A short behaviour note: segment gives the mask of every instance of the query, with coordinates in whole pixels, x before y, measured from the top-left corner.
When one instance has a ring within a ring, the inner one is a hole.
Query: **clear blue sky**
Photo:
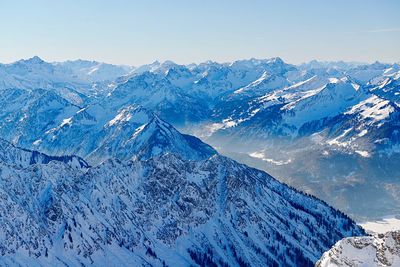
[[[201,62],[209,59],[223,62],[251,57],[264,58],[279,56],[289,63],[299,63],[313,59],[328,60],[400,62],[400,0],[240,0],[67,0],[5,0],[0,2],[0,62],[6,63],[37,55],[49,61],[59,61],[69,59],[93,59],[112,63],[138,65],[156,60],[170,59],[179,63]]]

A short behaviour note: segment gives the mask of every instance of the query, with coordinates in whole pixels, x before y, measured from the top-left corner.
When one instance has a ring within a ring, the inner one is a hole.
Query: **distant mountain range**
[[[158,123],[158,119],[166,121],[182,132],[196,136],[214,147],[221,153],[247,164],[267,171],[280,180],[323,199],[361,221],[400,213],[400,155],[399,85],[400,69],[398,64],[373,63],[369,64],[313,61],[298,66],[286,63],[279,58],[242,60],[229,63],[206,62],[200,64],[180,65],[170,61],[154,63],[137,67],[119,66],[84,60],[50,63],[35,57],[10,64],[0,65],[0,106],[0,132],[2,137],[15,145],[53,155],[75,154],[84,158],[91,163],[108,159],[111,154],[115,153],[126,159],[135,154],[121,149],[121,145],[129,147],[129,151],[139,151],[144,143],[157,138],[164,139],[169,133]],[[159,128],[160,136],[150,137],[139,127],[151,121],[151,127]],[[202,153],[188,152],[187,158],[201,158]],[[184,136],[180,140],[188,144],[199,140]],[[155,120],[142,110],[154,112]],[[140,114],[135,121],[129,122],[136,113]],[[145,158],[156,151],[146,151]],[[172,148],[171,142],[166,147]]]

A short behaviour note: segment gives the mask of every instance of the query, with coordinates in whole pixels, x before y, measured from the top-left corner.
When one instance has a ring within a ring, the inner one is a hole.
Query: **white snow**
[[[344,130],[342,134],[335,138],[327,141],[327,144],[330,145],[335,145],[343,147],[347,147],[351,145],[351,142],[349,141],[345,141],[343,142],[339,140],[343,138],[354,128],[349,128],[345,130]]]
[[[139,133],[143,131],[143,130],[146,126],[148,124],[145,124],[141,126],[136,129],[135,130],[131,138],[136,138],[139,134]]]
[[[370,153],[367,151],[359,150],[355,150],[355,152],[363,157],[367,158],[370,157]]]
[[[365,136],[368,132],[368,130],[367,129],[363,129],[358,135],[360,137],[361,137]]]
[[[71,125],[72,123],[72,117],[66,119],[65,120],[64,118],[60,126],[61,127],[65,126],[66,125]]]
[[[339,79],[337,78],[329,78],[329,82],[332,83],[338,83],[339,81]]]
[[[249,156],[260,159],[269,163],[279,166],[289,164],[291,161],[291,159],[285,160],[286,161],[281,161],[266,157],[265,153],[256,151],[256,152],[249,153]]]
[[[118,114],[111,120],[109,121],[108,126],[112,126],[120,122],[128,122],[132,118],[132,114],[128,113],[130,112],[126,112],[124,111],[126,110],[122,111]]]
[[[376,123],[381,121],[387,119],[394,110],[389,101],[378,97],[374,95],[367,99],[353,106],[349,111],[345,112],[345,114],[358,114],[364,119],[368,119],[369,123]]]
[[[376,233],[381,233],[383,234],[390,231],[400,230],[400,219],[395,217],[386,217],[382,219],[376,221],[372,221],[362,222],[358,224],[363,227],[365,230]]]
[[[40,139],[37,140],[33,142],[33,145],[36,146],[41,145],[39,144],[43,141]]]

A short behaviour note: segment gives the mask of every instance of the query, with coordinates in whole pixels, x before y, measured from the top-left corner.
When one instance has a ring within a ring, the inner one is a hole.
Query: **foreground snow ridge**
[[[373,236],[346,238],[336,243],[334,247],[328,251],[324,253],[321,259],[317,262],[316,267],[325,267],[348,266],[354,267],[359,266],[367,267],[380,266],[400,266],[400,231],[394,231],[383,234],[377,234]]]

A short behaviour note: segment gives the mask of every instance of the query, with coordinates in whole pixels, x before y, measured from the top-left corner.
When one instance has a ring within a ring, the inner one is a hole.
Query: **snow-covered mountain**
[[[322,253],[343,237],[363,235],[364,231],[346,216],[317,199],[299,192],[279,182],[264,172],[253,169],[217,154],[198,160],[186,160],[178,153],[160,154],[147,159],[116,160],[110,159],[95,167],[90,167],[81,160],[81,165],[71,165],[68,160],[41,155],[49,160],[25,160],[34,157],[35,152],[20,149],[1,141],[0,155],[13,154],[13,158],[0,156],[0,213],[0,265],[17,266],[54,266],[58,265],[77,266],[87,265],[104,266],[261,266],[269,265],[300,266],[312,266]],[[13,164],[15,158],[25,164]]]
[[[373,88],[369,89],[375,94],[391,101],[396,102],[399,107],[400,101],[400,92],[399,94],[400,88],[400,69],[399,65],[395,64],[390,68],[386,70],[385,75],[375,79],[368,84]]]
[[[84,60],[50,63],[34,58],[0,66],[0,214],[0,265],[37,265],[156,266],[266,266],[312,266],[335,242],[340,241],[320,259],[319,266],[336,266],[328,264],[353,264],[356,260],[374,264],[397,264],[398,232],[370,237],[356,237],[366,234],[350,218],[317,199],[279,182],[267,174],[220,155],[215,149],[188,133],[196,135],[226,155],[263,170],[296,188],[319,197],[357,219],[375,219],[400,212],[400,110],[399,64],[369,64],[315,61],[297,66],[285,63],[281,58],[241,60],[229,63],[206,62],[199,64],[182,65],[167,61],[137,67],[119,66]]]
[[[278,178],[300,189],[316,195],[357,218],[376,217],[400,213],[400,189],[398,164],[400,159],[399,90],[399,65],[379,63],[368,64],[337,62],[311,62],[297,66],[285,63],[281,58],[240,60],[228,63],[206,62],[199,64],[182,65],[169,61],[159,62],[137,67],[117,66],[83,60],[48,63],[36,57],[31,59],[0,65],[0,106],[0,135],[6,140],[23,147],[48,153],[52,155],[77,154],[92,163],[97,163],[117,154],[124,159],[132,157],[146,143],[137,140],[152,140],[133,134],[145,135],[142,129],[163,129],[162,125],[151,119],[152,115],[142,117],[137,109],[141,107],[183,132],[200,137],[223,153],[257,168],[266,170]],[[364,199],[371,191],[376,198]],[[154,130],[162,136],[168,131]],[[185,140],[186,148],[191,146],[191,141]],[[153,153],[148,150],[146,158]],[[356,201],[355,196],[365,201]]]
[[[135,68],[131,66],[119,65],[114,65],[95,61],[79,60],[72,61],[58,62],[53,63],[54,66],[64,71],[74,78],[88,82],[93,82],[112,81],[119,77],[127,75],[134,71]]]
[[[32,144],[38,136],[44,136],[44,129],[55,127],[63,123],[64,119],[70,117],[80,110],[81,108],[62,97],[52,90],[37,89],[33,90],[15,89],[9,89],[1,91],[0,102],[2,106],[2,112],[0,116],[0,127],[3,138],[17,144],[30,147],[24,143]]]
[[[177,153],[185,159],[200,159],[208,157],[216,153],[214,149],[206,145],[195,137],[182,134],[170,125],[151,112],[139,106],[131,105],[121,108],[115,112],[100,104],[91,105],[86,108],[79,109],[64,100],[64,102],[56,102],[60,106],[50,112],[43,103],[39,105],[40,111],[28,106],[29,114],[22,113],[19,117],[9,119],[0,130],[16,144],[26,147],[42,151],[59,156],[67,154],[81,156],[93,164],[97,164],[110,158],[117,158],[123,160],[133,158],[149,158],[160,154],[171,153]],[[61,111],[63,116],[59,112],[55,113],[55,110]],[[27,119],[22,121],[20,117]],[[42,109],[45,115],[41,114]],[[54,103],[54,99],[49,103]]]
[[[116,109],[124,105],[134,103],[138,104],[155,112],[163,118],[168,118],[171,123],[181,124],[187,121],[201,121],[208,117],[209,108],[207,104],[203,102],[201,98],[195,98],[182,88],[176,86],[166,78],[156,73],[149,72],[145,72],[140,74],[134,75],[126,81],[117,85],[109,94],[104,101]]]
[[[372,64],[364,64],[350,69],[346,71],[347,74],[352,77],[358,81],[362,83],[366,83],[374,79],[383,75],[389,74],[390,71],[393,70],[393,67],[396,68],[397,64],[392,64],[394,65],[383,63],[381,63],[377,61],[378,62],[376,62]]]
[[[400,174],[396,166],[399,162],[399,105],[397,97],[400,93],[397,85],[398,75],[398,65],[381,64],[375,63],[371,65],[343,66],[339,64],[322,64],[315,67],[298,67],[298,70],[278,77],[284,82],[279,86],[262,86],[264,78],[271,77],[266,74],[244,87],[238,89],[235,93],[256,92],[253,96],[238,98],[220,98],[209,121],[188,127],[183,130],[201,137],[224,153],[238,160],[268,171],[290,184],[320,197],[357,217],[362,218],[395,214],[400,211],[398,188],[398,178]],[[365,206],[353,199],[354,194],[358,195],[357,199],[364,199],[367,191],[371,191],[378,197]],[[332,164],[341,165],[340,176]],[[310,159],[304,164],[305,157]]]
[[[304,127],[309,131],[314,133],[316,131],[304,125],[338,115],[345,111],[353,105],[358,103],[365,98],[366,93],[356,84],[350,81],[346,77],[342,79],[331,79],[325,84],[321,85],[321,81],[316,81],[315,76],[305,81],[291,86],[283,84],[276,88],[284,88],[280,90],[269,89],[269,92],[259,97],[251,99],[246,105],[241,106],[237,106],[229,118],[224,120],[225,124],[224,128],[231,128],[230,131],[236,132],[237,128],[244,127],[259,128],[259,131],[248,131],[248,134],[259,135],[259,132],[265,130],[273,135],[301,135]],[[274,116],[275,122],[272,126],[266,118]],[[230,127],[234,124],[235,128]]]
[[[328,251],[324,253],[320,260],[316,263],[316,267],[332,267],[347,266],[351,267],[362,266],[400,266],[400,231],[395,231],[393,232],[389,232],[385,234],[377,234],[373,236],[359,237],[354,237],[346,238],[338,242]]]
[[[113,86],[112,82],[116,79],[122,76],[127,75],[133,71],[135,67],[127,66],[121,66],[102,63],[94,61],[87,61],[81,60],[49,63],[44,61],[36,55],[35,57],[9,64],[0,64],[0,90],[13,88],[22,89],[52,89],[61,94],[66,95],[70,94],[75,95],[79,93],[86,96],[93,96],[106,94]]]
[[[115,83],[115,87],[109,95],[110,101],[119,105],[123,102],[134,102],[152,110],[165,119],[177,126],[183,127],[188,124],[208,120],[214,112],[214,106],[223,99],[237,97],[243,98],[243,95],[260,95],[266,88],[246,90],[246,94],[238,94],[239,91],[250,84],[255,80],[265,80],[262,84],[268,87],[277,88],[283,83],[288,84],[280,75],[288,75],[296,70],[294,66],[284,63],[279,57],[267,60],[251,59],[222,64],[214,62],[208,62],[196,65],[179,65],[169,61],[161,63],[157,62],[139,67],[132,71],[132,74],[120,79]]]

